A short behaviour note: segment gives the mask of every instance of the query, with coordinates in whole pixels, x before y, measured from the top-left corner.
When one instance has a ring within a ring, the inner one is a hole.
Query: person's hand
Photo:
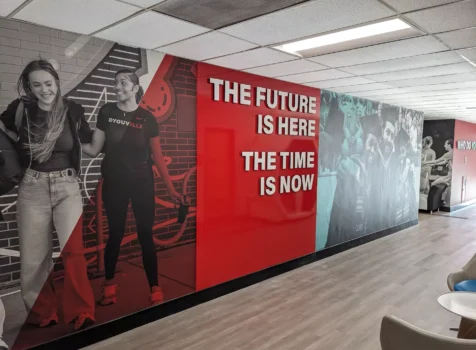
[[[178,204],[181,203],[181,204],[185,204],[184,200],[184,196],[181,195],[181,194],[174,190],[173,190],[169,192],[169,194],[174,202]]]

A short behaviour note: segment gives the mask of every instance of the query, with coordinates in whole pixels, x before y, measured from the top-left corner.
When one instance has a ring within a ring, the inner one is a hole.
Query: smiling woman
[[[75,103],[64,99],[61,94],[59,76],[51,63],[45,60],[36,60],[29,63],[24,69],[18,80],[18,91],[20,98],[13,101],[1,115],[0,119],[6,129],[13,133],[17,133],[17,147],[23,165],[24,175],[18,189],[17,212],[21,265],[21,292],[26,308],[29,313],[29,322],[44,328],[59,323],[55,291],[48,277],[52,269],[53,226],[55,227],[60,243],[65,270],[65,279],[62,301],[63,321],[67,324],[73,322],[76,330],[89,326],[95,322],[95,310],[93,293],[87,274],[82,241],[82,217],[83,208],[78,177],[80,172],[81,156],[80,142],[90,141],[92,133],[84,117],[84,109]]]

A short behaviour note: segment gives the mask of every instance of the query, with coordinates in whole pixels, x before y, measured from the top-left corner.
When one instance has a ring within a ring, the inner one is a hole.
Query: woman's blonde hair
[[[64,124],[67,112],[67,105],[63,99],[61,93],[59,75],[50,62],[43,59],[31,61],[24,69],[19,78],[17,86],[18,92],[22,99],[28,102],[37,102],[38,100],[31,88],[29,79],[29,75],[33,72],[41,70],[45,71],[52,75],[57,86],[57,92],[51,108],[47,113],[46,127],[47,131],[44,135],[33,131],[28,126],[28,143],[25,144],[30,150],[33,159],[40,163],[44,163],[50,158],[56,143],[64,128]]]

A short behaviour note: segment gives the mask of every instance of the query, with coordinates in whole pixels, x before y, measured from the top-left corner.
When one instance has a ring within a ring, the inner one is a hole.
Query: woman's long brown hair
[[[67,112],[67,106],[61,95],[59,76],[51,63],[46,60],[41,59],[30,62],[24,69],[18,80],[17,87],[19,95],[28,102],[39,102],[32,90],[30,85],[29,76],[32,72],[42,70],[48,72],[54,77],[57,88],[57,92],[51,109],[48,111],[46,123],[47,132],[43,135],[36,133],[28,127],[29,136],[29,140],[26,146],[30,148],[33,159],[40,163],[44,163],[50,158],[57,140],[62,133]]]

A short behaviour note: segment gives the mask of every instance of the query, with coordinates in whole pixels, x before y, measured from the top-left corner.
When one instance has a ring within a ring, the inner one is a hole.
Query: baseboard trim
[[[457,205],[451,206],[448,211],[452,212],[463,209],[469,206],[476,204],[476,199],[474,200],[468,201]]]
[[[418,225],[418,218],[408,223],[364,236],[342,244],[334,246],[288,262],[283,263],[225,283],[220,285],[175,299],[161,305],[143,310],[85,330],[71,334],[31,348],[37,350],[66,349],[77,350],[125,332],[185,310],[263,281],[303,266],[370,242],[397,232]]]

